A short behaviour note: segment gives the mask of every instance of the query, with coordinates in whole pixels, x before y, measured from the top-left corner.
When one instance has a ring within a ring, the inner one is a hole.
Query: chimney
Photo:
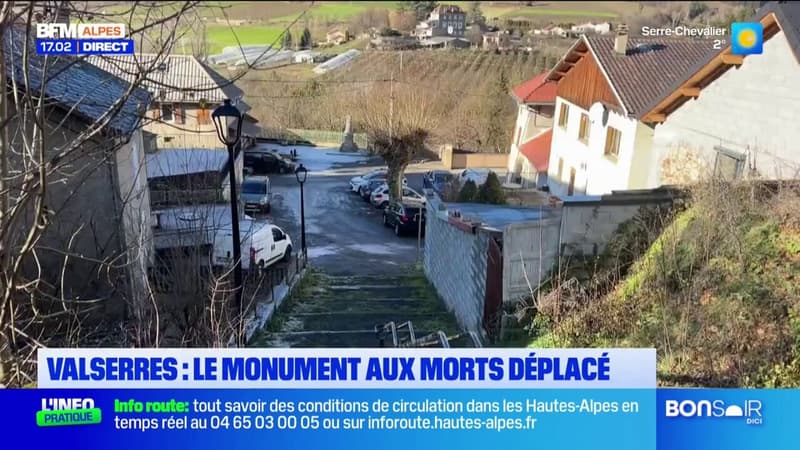
[[[614,49],[617,54],[622,55],[626,54],[628,39],[628,28],[626,24],[620,24],[618,28],[617,33],[614,44]]]

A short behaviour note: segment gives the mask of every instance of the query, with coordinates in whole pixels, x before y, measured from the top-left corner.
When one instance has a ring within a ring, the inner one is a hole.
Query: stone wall
[[[452,311],[463,329],[483,334],[481,323],[484,309],[487,255],[489,232],[478,228],[473,232],[467,228],[457,226],[449,221],[446,209],[439,210],[441,203],[438,199],[429,197],[427,211],[424,268],[426,276],[432,283],[450,311]]]

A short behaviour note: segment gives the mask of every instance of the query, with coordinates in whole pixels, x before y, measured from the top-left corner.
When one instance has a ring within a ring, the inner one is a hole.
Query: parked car
[[[369,181],[367,185],[361,189],[361,196],[365,201],[369,202],[371,197],[372,192],[384,185],[385,185],[387,180],[384,178],[377,178]]]
[[[381,169],[373,170],[364,175],[351,178],[349,183],[352,192],[360,192],[360,188],[366,183],[371,180],[377,178],[386,178],[386,174],[388,173],[388,170],[384,168]]]
[[[383,222],[384,226],[393,228],[395,235],[400,236],[407,233],[416,235],[421,232],[424,236],[425,224],[425,206],[420,203],[408,202],[404,201],[402,202],[392,202],[388,204],[383,213]]]
[[[380,179],[386,179],[388,173],[386,169],[379,169],[360,177],[355,177],[350,180],[351,191],[361,194],[359,195],[363,195],[363,189],[367,187],[368,183],[373,180]],[[409,182],[405,176],[403,179],[403,184],[405,185]]]
[[[271,209],[271,186],[269,177],[265,176],[251,176],[245,178],[242,184],[241,191],[241,199],[244,204],[245,211],[257,211],[265,213],[269,213]]]
[[[291,258],[292,242],[289,236],[280,228],[269,223],[252,220],[240,220],[240,226],[242,265],[242,270],[258,269],[262,270],[280,261],[287,261]],[[218,266],[228,266],[233,262],[232,249],[232,232],[230,226],[216,231],[215,236],[213,254],[213,265]]]
[[[426,173],[423,178],[423,187],[426,189],[432,189],[437,192],[442,192],[447,184],[455,177],[451,172],[444,170],[433,170]]]
[[[281,155],[272,152],[263,151],[257,152],[245,152],[243,164],[246,172],[253,175],[262,175],[276,173],[290,173],[294,171],[295,167],[294,163]]]
[[[371,194],[370,201],[372,205],[378,208],[385,208],[389,203],[390,199],[389,192],[389,188],[386,183],[378,188]],[[426,199],[423,195],[408,187],[404,186],[403,189],[403,201],[408,202],[425,203]]]
[[[458,175],[459,183],[463,186],[467,181],[471,180],[478,186],[479,186],[485,183],[489,175],[492,171],[488,169],[465,169]]]

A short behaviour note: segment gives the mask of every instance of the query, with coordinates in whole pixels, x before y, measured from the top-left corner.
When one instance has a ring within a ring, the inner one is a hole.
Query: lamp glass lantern
[[[226,99],[222,105],[215,109],[212,113],[212,119],[214,123],[219,140],[225,145],[229,147],[235,146],[240,140],[242,125],[242,114],[236,107],[232,105],[229,99]]]
[[[305,165],[300,164],[297,168],[295,172],[296,177],[298,182],[302,184],[306,181],[307,175],[307,169],[303,166]]]

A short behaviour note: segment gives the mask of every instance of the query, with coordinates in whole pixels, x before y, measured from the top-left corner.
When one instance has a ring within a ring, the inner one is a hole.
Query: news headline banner
[[[175,388],[366,389],[532,389],[647,389],[656,387],[656,353],[654,349],[381,349],[41,349],[38,353],[38,387],[43,388],[118,388],[142,389]]]
[[[498,389],[452,390],[414,389],[409,390],[379,389],[231,389],[227,390],[159,389],[71,389],[0,390],[0,402],[15,407],[0,409],[0,422],[9,435],[30,436],[29,448],[52,448],[68,442],[80,442],[82,450],[114,450],[157,448],[167,446],[197,450],[248,449],[267,446],[272,449],[375,449],[391,450],[456,448],[462,449],[554,447],[626,450],[646,450],[655,448],[656,393],[653,389],[542,390]]]

